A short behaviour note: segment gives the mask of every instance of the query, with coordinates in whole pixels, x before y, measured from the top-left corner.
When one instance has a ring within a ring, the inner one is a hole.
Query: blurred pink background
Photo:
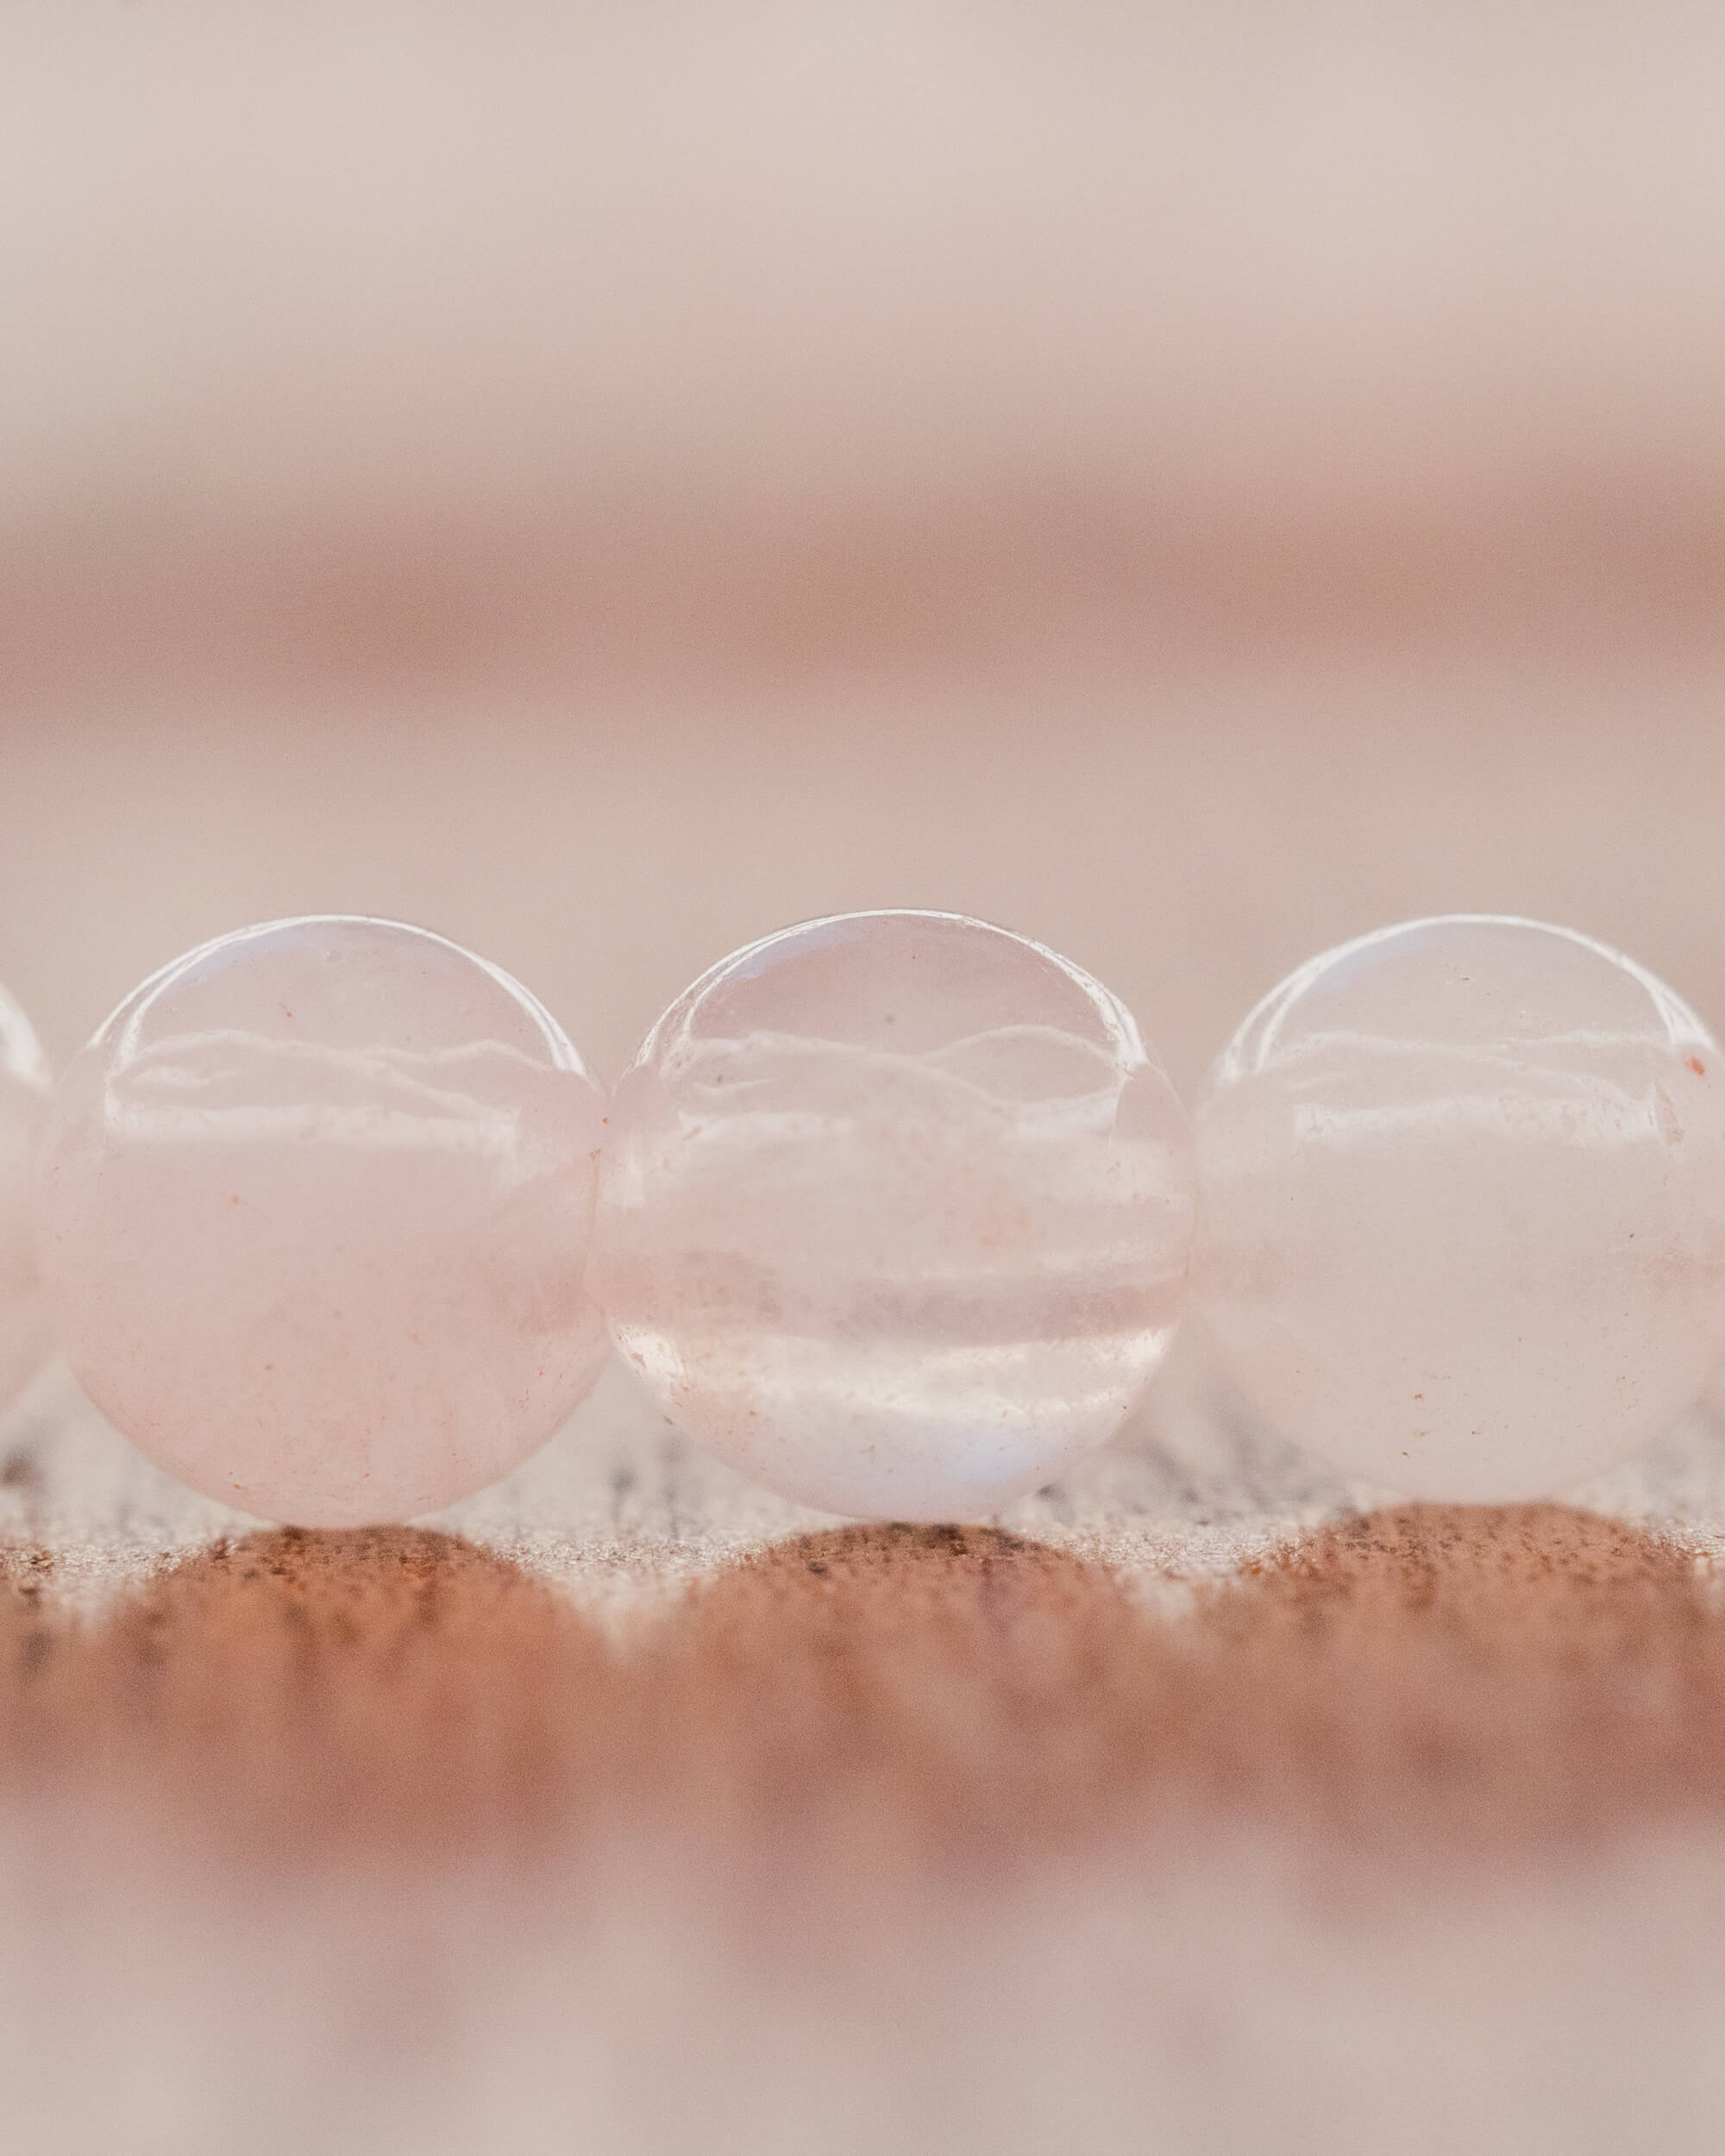
[[[519,972],[610,1077],[666,1000],[726,948],[787,919],[868,903],[935,904],[991,916],[1063,947],[1125,993],[1189,1087],[1245,1006],[1300,956],[1371,924],[1425,910],[1506,908],[1562,919],[1629,947],[1725,1023],[1722,572],[1725,572],[1725,163],[1717,147],[1725,16],[1700,8],[1125,4],[785,6],[304,5],[283,16],[156,0],[75,13],[22,0],[0,20],[0,969],[62,1059],[138,977],[199,937],[273,913],[354,908],[426,921]]]

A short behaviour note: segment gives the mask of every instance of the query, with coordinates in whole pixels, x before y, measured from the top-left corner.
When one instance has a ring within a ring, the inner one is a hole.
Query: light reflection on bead
[[[791,929],[732,956],[701,979],[659,1021],[616,1092],[601,1184],[593,1282],[619,1344],[674,1421],[751,1476],[802,1501],[844,1514],[923,1520],[983,1519],[1113,1434],[1166,1347],[1182,1300],[1192,1215],[1190,1141],[1183,1112],[1121,1005],[1087,975],[1036,944],[954,915],[897,912],[848,916]]]
[[[1643,1445],[1695,1402],[1725,1347],[1725,1068],[1705,1027],[1666,987],[1618,954],[1568,931],[1497,917],[1455,917],[1392,927],[1322,956],[1298,970],[1249,1016],[1220,1059],[1195,1115],[1201,1201],[1194,1294],[1228,1376],[1265,1419],[1336,1465],[1414,1496],[1498,1501],[1558,1493]]]
[[[3,990],[0,990],[0,1408],[9,1403],[45,1360],[48,1344],[47,1319],[38,1278],[30,1212],[30,1176],[32,1156],[50,1095],[49,1071],[40,1044],[22,1011]]]
[[[267,924],[220,939],[179,960],[135,993],[66,1069],[49,1124],[37,1185],[41,1266],[66,1357],[97,1406],[151,1457],[196,1488],[259,1514],[314,1526],[411,1518],[486,1485],[518,1463],[562,1421],[593,1382],[607,1352],[602,1320],[583,1287],[604,1098],[549,1016],[511,979],[441,937],[389,923],[327,917]]]

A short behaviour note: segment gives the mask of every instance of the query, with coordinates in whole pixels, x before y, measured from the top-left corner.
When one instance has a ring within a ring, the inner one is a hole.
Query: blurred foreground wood
[[[152,1471],[52,1372],[0,1426],[0,2069],[15,2144],[39,2156],[294,2152],[709,2156],[1038,2156],[1071,2145],[1101,2156],[1226,2156],[1268,2140],[1298,2156],[1712,2147],[1725,2113],[1710,2031],[1725,2000],[1725,1626],[1712,1576],[1725,1521],[1725,1453],[1710,1416],[1574,1506],[1377,1508],[1239,1425],[1178,1357],[1142,1425],[994,1529],[835,1526],[764,1496],[685,1445],[614,1371],[572,1426],[508,1483],[431,1524],[341,1535],[269,1529],[191,1497]]]
[[[91,1545],[16,1535],[5,1545],[0,1642],[0,1777],[19,1796],[61,1794],[184,1818],[243,1860],[311,1859],[351,1845],[432,1864],[491,1847],[533,1863],[627,1820],[737,1871],[818,1886],[822,1869],[987,1875],[1118,1838],[1236,1814],[1335,1847],[1437,1857],[1546,1847],[1631,1826],[1725,1817],[1725,1633],[1703,1533],[1693,1522],[1629,1521],[1562,1505],[1348,1510],[1340,1489],[1251,1495],[1249,1456],[1217,1463],[1218,1484],[1185,1489],[1152,1432],[1107,1463],[1120,1484],[1089,1501],[1052,1490],[1005,1528],[805,1527],[789,1507],[705,1551],[701,1540],[743,1487],[697,1457],[614,1386],[598,1417],[616,1458],[605,1471],[613,1507],[645,1470],[677,1528],[587,1529],[546,1557],[548,1475],[599,1467],[605,1438],[583,1429],[453,1526],[329,1533],[223,1524],[82,1599],[66,1587],[91,1569]],[[3,1471],[22,1526],[59,1467],[51,1431],[16,1441]],[[580,1592],[607,1569],[629,1583],[608,1624]],[[1196,1530],[1220,1492],[1233,1522],[1195,1569]],[[114,1504],[141,1464],[99,1432]],[[1162,1551],[1119,1540],[1160,1494]],[[214,1514],[151,1476],[166,1504]]]
[[[1243,1580],[1206,1587],[1178,1619],[1145,1613],[1109,1570],[1026,1539],[988,1530],[849,1527],[769,1545],[695,1583],[678,1608],[619,1652],[543,1580],[455,1536],[414,1529],[331,1533],[284,1530],[217,1541],[89,1620],[43,1607],[51,1551],[10,1555],[3,1716],[8,1783],[182,1810],[249,1858],[312,1854],[349,1841],[428,1858],[495,1841],[525,1857],[578,1837],[598,1813],[617,1809],[780,1876],[843,1852],[846,1866],[985,1868],[1028,1860],[1089,1837],[1238,1809],[1351,1845],[1446,1852],[1530,1845],[1692,1815],[1725,1819],[1725,1626],[1687,1554],[1646,1531],[1559,1506],[1385,1510],[1306,1534]]]

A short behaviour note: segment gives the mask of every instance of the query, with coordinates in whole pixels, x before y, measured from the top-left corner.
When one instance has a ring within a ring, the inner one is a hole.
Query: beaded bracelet
[[[951,914],[893,910],[815,921],[747,946],[703,975],[658,1021],[609,1101],[546,1010],[507,975],[432,933],[361,918],[269,923],[201,946],[135,990],[70,1065],[56,1091],[22,1013],[0,996],[0,1401],[13,1395],[54,1343],[98,1407],[149,1457],[197,1489],[261,1515],[313,1526],[387,1522],[437,1509],[507,1473],[571,1413],[616,1344],[669,1416],[698,1440],[772,1489],[834,1513],[921,1520],[985,1520],[1117,1431],[1192,1305],[1228,1378],[1265,1419],[1335,1464],[1414,1495],[1500,1501],[1559,1491],[1635,1449],[1696,1401],[1725,1348],[1725,1128],[1710,1036],[1672,991],[1624,957],[1577,934],[1506,917],[1458,916],[1384,929],[1303,966],[1247,1017],[1216,1065],[1192,1123],[1126,1007],[1077,966],[1016,935]]]

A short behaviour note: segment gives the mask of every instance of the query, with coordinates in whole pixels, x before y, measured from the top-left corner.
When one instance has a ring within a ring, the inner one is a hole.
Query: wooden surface
[[[1567,2149],[1623,2149],[1624,2072],[1676,2147],[1716,2116],[1710,2056],[1678,2040],[1725,1983],[1725,1940],[1703,1917],[1725,1887],[1725,1623],[1712,1583],[1725,1515],[1725,1447],[1705,1418],[1574,1507],[1376,1508],[1240,1425],[1188,1351],[1124,1444],[992,1530],[837,1526],[768,1500],[683,1445],[613,1371],[578,1422],[509,1483],[433,1525],[343,1535],[269,1530],[189,1497],[146,1466],[51,1372],[0,1429],[6,1588],[0,1607],[3,2053],[21,2147],[1000,2148],[1043,2150],[1075,2120],[1095,2147],[1346,2148],[1527,2147],[1555,2115]]]

